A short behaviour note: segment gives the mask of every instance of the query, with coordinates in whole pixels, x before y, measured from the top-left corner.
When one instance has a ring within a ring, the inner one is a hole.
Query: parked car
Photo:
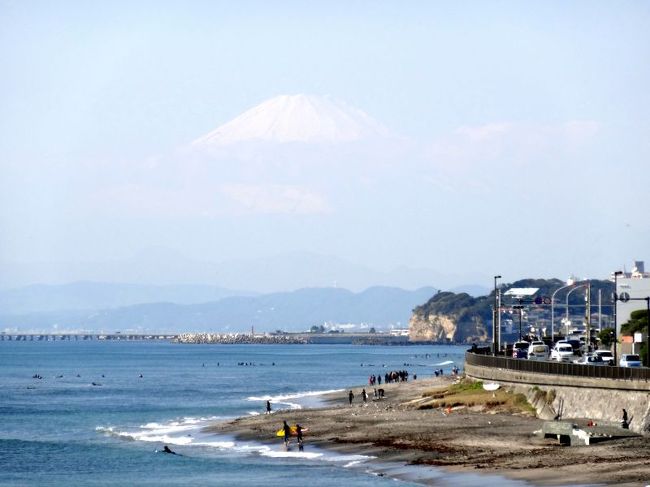
[[[641,367],[641,363],[640,356],[636,354],[622,354],[619,362],[619,366],[624,367]]]
[[[542,342],[536,342],[538,343],[532,342],[528,349],[528,353],[527,358],[530,360],[547,360],[549,356],[549,347]]]
[[[596,350],[594,353],[599,356],[600,356],[603,361],[604,361],[606,365],[614,365],[614,358],[612,352],[609,350]]]
[[[515,342],[513,346],[513,350],[512,355],[513,358],[527,358],[528,354],[529,342],[521,341],[519,342]]]
[[[573,361],[573,363],[583,365],[602,366],[607,365],[600,356],[596,354],[589,354],[579,358],[579,359]]]
[[[571,362],[574,358],[574,351],[572,346],[568,343],[562,343],[558,342],[555,347],[551,352],[551,359],[560,362]]]

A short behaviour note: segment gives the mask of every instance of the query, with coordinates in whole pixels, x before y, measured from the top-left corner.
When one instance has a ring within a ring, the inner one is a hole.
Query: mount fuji
[[[276,143],[344,143],[391,137],[388,130],[361,110],[329,97],[299,94],[300,95],[281,95],[268,100],[250,109],[228,122],[192,142],[192,147],[199,149],[210,149],[251,142]]]

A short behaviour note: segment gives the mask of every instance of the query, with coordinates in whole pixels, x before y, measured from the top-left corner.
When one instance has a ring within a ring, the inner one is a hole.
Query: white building
[[[626,293],[631,299],[626,302],[619,301],[617,304],[617,333],[620,332],[620,326],[628,321],[632,312],[636,310],[646,309],[646,301],[643,299],[650,296],[650,272],[645,272],[643,261],[635,261],[631,272],[625,272],[617,278],[617,295],[621,298],[622,293]]]

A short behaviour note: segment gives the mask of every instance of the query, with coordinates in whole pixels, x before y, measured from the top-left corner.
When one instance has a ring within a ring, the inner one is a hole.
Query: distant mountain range
[[[243,291],[235,291],[216,286],[202,285],[169,285],[161,286],[137,284],[92,282],[82,281],[59,285],[38,284],[0,292],[0,314],[18,314],[55,311],[92,310],[121,307],[139,304],[158,302],[169,302],[179,304],[194,304],[215,301],[232,296],[252,296],[258,293]]]
[[[132,301],[113,304],[110,300],[105,305],[109,307],[147,302],[166,301],[187,304],[195,301],[185,301],[162,295],[181,284],[188,285],[186,296],[192,297],[191,288],[200,285],[197,301],[214,300],[225,296],[220,294],[206,300],[202,297],[212,292],[240,295],[241,292],[228,290],[244,290],[256,293],[274,293],[312,287],[339,287],[358,292],[373,286],[383,286],[413,289],[430,286],[445,290],[466,291],[471,294],[484,294],[490,290],[463,284],[487,281],[483,276],[470,274],[447,275],[428,268],[400,267],[388,270],[378,270],[353,261],[335,256],[306,252],[291,252],[252,259],[230,260],[218,262],[190,258],[177,251],[162,247],[151,247],[123,260],[19,263],[0,262],[0,288],[16,288],[26,283],[41,282],[49,283],[87,281],[100,282],[125,282],[143,285],[148,288],[156,288],[146,292],[152,295],[161,294],[161,298],[141,299],[136,295]],[[22,289],[7,302],[1,298],[7,291],[0,291],[0,307],[32,295],[46,303],[51,297],[45,294],[36,294],[46,289]],[[73,300],[79,299],[79,295],[94,294],[91,289],[69,289]],[[53,288],[49,292],[66,294],[66,290]],[[133,287],[122,294],[129,295],[137,291]],[[84,306],[74,306],[70,309],[78,309]],[[148,286],[154,282],[161,286]]]
[[[428,286],[412,291],[388,287],[373,287],[359,293],[339,288],[306,288],[291,292],[253,295],[204,286],[165,286],[159,287],[110,285],[86,283],[77,283],[66,286],[36,286],[24,288],[22,295],[18,290],[1,293],[0,329],[11,329],[43,331],[63,330],[126,331],[247,331],[254,327],[259,331],[304,331],[315,325],[327,323],[352,323],[378,327],[391,325],[406,327],[413,308],[425,302],[437,291]],[[155,302],[126,305],[130,300],[163,295],[185,298],[185,304],[170,302]],[[38,293],[49,298],[38,305]],[[213,297],[203,303],[195,303],[202,297]],[[218,293],[231,295],[215,299]],[[122,294],[125,289],[134,292],[130,295]],[[67,309],[54,309],[62,305]],[[86,309],[82,309],[85,304],[90,306]],[[108,290],[116,291],[111,295]],[[32,292],[25,294],[26,289]]]

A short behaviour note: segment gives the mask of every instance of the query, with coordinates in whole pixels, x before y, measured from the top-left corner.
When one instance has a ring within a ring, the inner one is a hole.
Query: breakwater
[[[299,335],[257,335],[237,333],[185,333],[180,335],[173,341],[177,343],[196,344],[303,344],[308,342]]]
[[[282,333],[272,334],[220,333],[184,333],[177,336],[173,341],[177,343],[212,344],[343,344],[366,345],[408,345],[413,344],[420,345],[425,344],[420,342],[415,343],[409,342],[407,336],[397,336],[386,334],[380,334],[332,333]]]

